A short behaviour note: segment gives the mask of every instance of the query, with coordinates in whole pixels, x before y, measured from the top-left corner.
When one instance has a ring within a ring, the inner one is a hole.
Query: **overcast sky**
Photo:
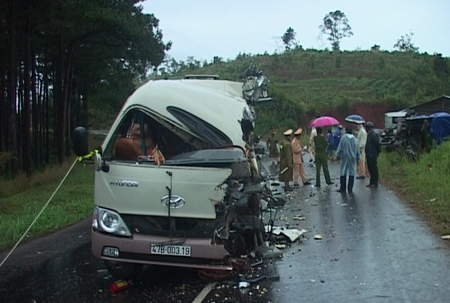
[[[347,16],[354,35],[341,41],[341,50],[368,50],[375,44],[380,45],[381,49],[390,51],[394,50],[393,46],[402,35],[413,33],[412,41],[421,53],[426,52],[430,54],[440,53],[445,57],[450,57],[450,0],[308,0],[225,0],[147,0],[141,4],[144,8],[144,13],[153,13],[160,21],[159,27],[162,31],[164,42],[172,41],[173,45],[168,54],[178,61],[186,61],[188,56],[192,56],[197,60],[210,62],[215,55],[225,59],[235,59],[239,53],[254,54],[272,53],[284,46],[279,43],[279,39],[289,27],[293,28],[297,35],[296,39],[303,48],[323,49],[332,47],[325,36],[321,40],[319,27],[323,22],[324,15],[340,9]]]

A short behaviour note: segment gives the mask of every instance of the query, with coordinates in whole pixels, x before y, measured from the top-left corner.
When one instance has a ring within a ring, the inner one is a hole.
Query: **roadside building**
[[[409,108],[407,109],[412,110],[414,110],[416,115],[424,115],[428,116],[437,112],[445,112],[450,113],[450,96],[444,95],[440,97],[427,102],[416,105]]]

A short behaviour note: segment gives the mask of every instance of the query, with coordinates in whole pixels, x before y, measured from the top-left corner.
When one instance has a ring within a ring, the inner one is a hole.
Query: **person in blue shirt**
[[[337,147],[339,146],[340,141],[342,134],[343,126],[341,125],[339,125],[336,129],[333,135],[334,137],[334,146]]]
[[[335,146],[334,145],[334,140],[333,135],[331,130],[330,128],[327,132],[327,138],[328,142],[327,155],[328,156],[330,157],[334,155]]]

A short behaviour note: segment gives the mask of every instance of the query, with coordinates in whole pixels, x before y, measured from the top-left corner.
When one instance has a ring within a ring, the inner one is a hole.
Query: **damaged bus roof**
[[[130,108],[142,107],[156,114],[160,117],[171,122],[180,127],[189,130],[186,121],[182,121],[172,114],[168,109],[179,109],[197,117],[221,130],[224,134],[230,138],[233,144],[243,146],[242,133],[240,123],[244,116],[245,111],[251,116],[249,107],[246,102],[242,97],[242,83],[223,80],[213,80],[183,79],[181,80],[155,80],[147,82],[136,90],[127,100],[117,118],[114,124],[116,125]]]

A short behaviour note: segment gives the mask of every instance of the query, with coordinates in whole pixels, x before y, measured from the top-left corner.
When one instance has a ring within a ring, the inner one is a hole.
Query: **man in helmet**
[[[365,149],[367,164],[370,176],[370,181],[367,187],[374,188],[378,187],[379,175],[378,170],[377,159],[381,150],[379,139],[378,135],[374,131],[374,126],[372,122],[367,122],[365,126],[367,133],[367,140],[366,144]]]

